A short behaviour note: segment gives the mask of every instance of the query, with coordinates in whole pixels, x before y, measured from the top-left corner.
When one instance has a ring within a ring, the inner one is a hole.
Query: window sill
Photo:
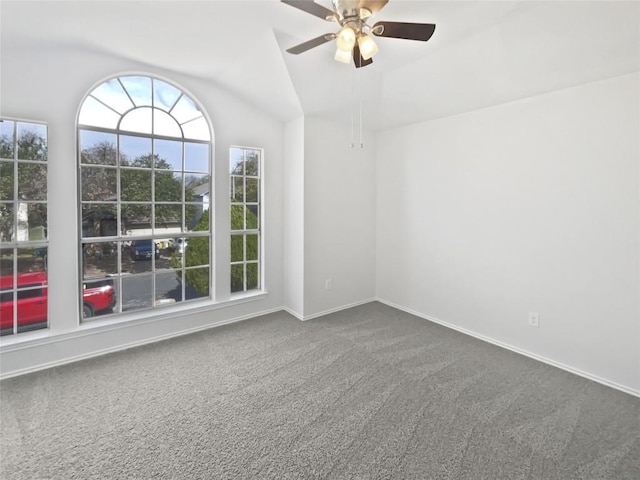
[[[103,320],[92,320],[81,324],[74,330],[56,333],[49,329],[44,329],[0,338],[0,351],[7,352],[29,347],[48,344],[61,340],[67,340],[154,322],[181,317],[188,315],[218,310],[265,299],[269,293],[265,291],[258,291],[249,293],[235,294],[228,300],[218,302],[204,301],[171,307],[167,307],[160,310],[148,310],[115,317],[108,317]]]

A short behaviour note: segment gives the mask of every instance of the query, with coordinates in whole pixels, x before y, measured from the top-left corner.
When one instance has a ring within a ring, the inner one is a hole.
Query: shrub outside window
[[[83,318],[155,308],[211,297],[211,233],[210,208],[212,143],[209,125],[196,103],[181,90],[162,80],[145,76],[122,76],[103,83],[89,93],[82,105],[79,115],[78,132],[80,254]],[[87,289],[102,297],[93,302],[87,301]]]
[[[261,176],[262,150],[254,148],[236,147],[230,147],[230,199],[231,209],[230,213],[231,221],[231,292],[245,292],[251,290],[261,289],[261,211]]]
[[[45,124],[7,119],[0,119],[0,335],[10,335],[48,327],[47,278],[48,225],[47,196],[47,128]]]

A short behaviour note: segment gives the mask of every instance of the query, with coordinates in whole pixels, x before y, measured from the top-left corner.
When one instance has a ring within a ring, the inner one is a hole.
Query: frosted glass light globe
[[[336,43],[339,50],[347,51],[351,51],[356,41],[356,35],[354,30],[350,27],[346,26],[341,29],[337,36]]]
[[[370,36],[366,35],[363,35],[358,38],[358,43],[361,55],[362,55],[363,59],[367,60],[371,58],[378,52],[378,48],[376,44]]]

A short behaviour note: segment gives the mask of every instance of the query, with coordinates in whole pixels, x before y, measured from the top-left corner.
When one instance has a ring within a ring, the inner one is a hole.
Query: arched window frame
[[[81,316],[84,320],[99,315],[117,315],[134,311],[155,309],[178,303],[213,299],[212,203],[198,202],[199,198],[212,199],[213,146],[211,125],[202,108],[186,90],[160,77],[145,74],[132,74],[112,77],[96,85],[85,97],[79,110],[77,124],[77,148],[79,214],[78,212]],[[93,293],[100,298],[92,303]],[[113,300],[105,300],[112,292]]]

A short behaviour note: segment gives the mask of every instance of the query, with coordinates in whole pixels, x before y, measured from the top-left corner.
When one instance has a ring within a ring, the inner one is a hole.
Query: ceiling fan
[[[378,52],[378,48],[371,35],[383,37],[425,41],[429,40],[435,31],[435,24],[380,21],[371,26],[365,22],[370,16],[378,12],[387,4],[389,0],[332,0],[333,11],[318,4],[313,0],[280,0],[284,3],[304,11],[325,20],[338,23],[341,27],[338,33],[328,33],[287,49],[288,53],[299,54],[335,39],[337,48],[335,56],[336,60],[345,63],[350,63],[352,58],[357,69],[374,63],[372,57]]]

